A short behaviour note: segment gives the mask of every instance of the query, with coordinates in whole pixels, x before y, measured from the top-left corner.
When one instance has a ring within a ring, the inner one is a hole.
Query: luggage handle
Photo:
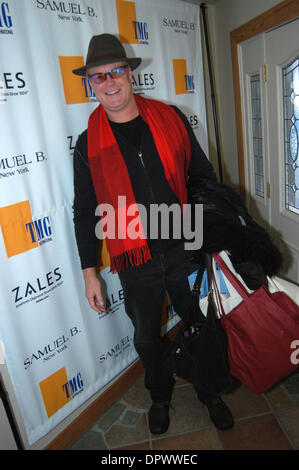
[[[215,278],[215,275],[213,267],[212,258],[210,255],[206,255],[206,261],[208,277],[209,293],[209,301],[213,301],[213,297],[212,292],[215,292],[216,297],[216,301],[218,301],[218,304],[220,308],[220,312],[219,312],[220,316],[226,315],[221,301],[221,297],[220,293],[218,289],[217,282]],[[214,284],[214,289],[213,287]],[[215,301],[214,304],[215,306]],[[219,307],[218,310],[219,311]]]
[[[241,297],[244,299],[248,298],[250,295],[249,293],[239,280],[237,279],[223,260],[218,254],[214,253],[213,257],[217,264],[221,269],[223,273],[228,279]]]
[[[217,304],[218,302],[218,311],[220,315],[220,317],[226,314],[225,313],[222,303],[221,298],[217,283],[215,276],[212,260],[209,257],[209,265],[210,277],[211,277],[210,281],[211,289],[215,294],[215,300]],[[214,285],[214,289],[213,287]]]

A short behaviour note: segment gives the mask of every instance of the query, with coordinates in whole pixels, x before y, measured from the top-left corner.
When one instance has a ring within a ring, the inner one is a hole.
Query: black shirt
[[[139,149],[141,142],[141,138],[147,126],[147,125],[143,120],[140,115],[130,121],[123,123],[117,123],[110,121],[109,122],[114,133],[119,133],[131,143],[135,148]]]

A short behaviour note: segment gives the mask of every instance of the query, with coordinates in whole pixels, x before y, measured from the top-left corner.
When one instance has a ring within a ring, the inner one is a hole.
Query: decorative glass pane
[[[283,98],[284,120],[284,138],[285,160],[285,205],[286,209],[299,214],[299,58],[298,58],[283,69]]]
[[[264,174],[263,151],[262,121],[261,106],[260,79],[260,75],[254,75],[250,77],[251,92],[252,132],[254,163],[255,194],[261,197],[264,197]]]

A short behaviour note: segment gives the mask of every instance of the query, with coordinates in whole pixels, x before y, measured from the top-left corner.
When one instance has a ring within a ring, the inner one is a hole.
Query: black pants
[[[171,302],[176,312],[183,320],[186,309],[191,300],[191,293],[188,280],[188,276],[198,268],[197,264],[192,261],[190,251],[184,251],[184,244],[180,243],[169,250],[163,250],[158,242],[152,250],[152,259],[141,266],[128,268],[125,272],[120,273],[120,279],[124,291],[125,305],[126,311],[134,326],[134,346],[145,368],[145,385],[150,391],[152,400],[156,402],[170,401],[174,383],[171,370],[163,360],[165,352],[165,346],[161,336],[161,325],[162,309],[166,291],[168,292]]]

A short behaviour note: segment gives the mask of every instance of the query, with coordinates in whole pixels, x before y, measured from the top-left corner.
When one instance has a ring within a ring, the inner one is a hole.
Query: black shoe
[[[169,426],[169,407],[170,405],[168,401],[163,403],[153,403],[150,409],[148,414],[150,431],[154,434],[161,434],[166,432]]]
[[[209,414],[211,420],[215,426],[217,428],[221,430],[226,430],[232,428],[234,425],[234,420],[232,415],[227,405],[223,401],[220,397],[217,398],[205,403],[207,407]]]

